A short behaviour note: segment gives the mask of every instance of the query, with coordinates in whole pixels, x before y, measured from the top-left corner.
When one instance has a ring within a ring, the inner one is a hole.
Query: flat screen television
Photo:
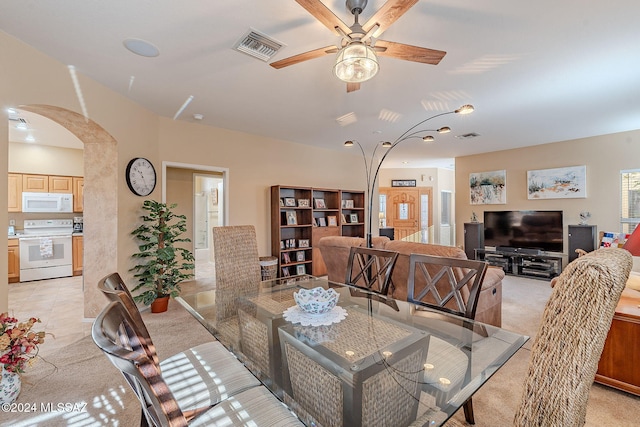
[[[511,250],[522,249],[535,251],[556,252],[563,253],[563,211],[546,211],[528,210],[526,211],[484,211],[484,236],[485,246]]]

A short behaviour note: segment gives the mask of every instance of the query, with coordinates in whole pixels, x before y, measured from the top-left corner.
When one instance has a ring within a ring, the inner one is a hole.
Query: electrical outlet
[[[10,219],[9,221],[9,225],[15,226],[16,223],[14,219]]]

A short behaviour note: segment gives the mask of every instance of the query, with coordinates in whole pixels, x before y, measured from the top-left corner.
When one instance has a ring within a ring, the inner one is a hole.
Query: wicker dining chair
[[[345,281],[346,284],[362,288],[384,295],[389,294],[389,288],[393,286],[391,278],[398,256],[398,252],[364,247],[351,247],[347,265]]]
[[[261,384],[219,341],[207,342],[177,353],[160,362],[151,337],[139,311],[126,285],[118,273],[112,273],[99,281],[98,287],[108,299],[121,305],[128,314],[132,328],[141,344],[142,349],[163,375],[167,386],[173,393],[182,411],[188,411],[203,406],[214,405],[228,397]],[[141,417],[141,425],[145,425],[145,417]],[[133,388],[136,384],[130,384]]]
[[[303,426],[297,418],[263,386],[252,387],[234,395],[227,397],[214,405],[203,405],[187,411],[180,405],[175,393],[166,382],[166,376],[144,349],[144,338],[135,333],[135,323],[124,306],[118,302],[111,302],[97,317],[92,326],[92,339],[112,363],[124,375],[140,402],[147,421],[151,426],[160,427],[229,425],[234,426],[258,425],[263,426]]]
[[[375,346],[375,341],[396,340],[401,329],[395,325],[372,319],[368,322],[363,322],[362,315],[355,311],[335,328],[336,338],[328,346],[334,354],[342,354],[345,348],[360,354],[361,359],[351,367],[355,369],[349,374],[344,372],[345,367],[326,358],[326,351],[318,352],[304,342],[280,331],[280,335],[286,366],[288,380],[292,401],[286,400],[289,396],[285,393],[285,399],[307,425],[321,425],[325,427],[350,427],[357,424],[366,427],[404,427],[413,421],[417,414],[420,398],[424,359],[427,352],[429,336],[414,342],[387,358],[377,350],[367,354],[371,350],[365,347]]]
[[[250,225],[243,225],[239,226],[231,226],[213,227],[212,231],[213,235],[212,239],[214,254],[216,281],[216,291],[225,292],[223,301],[216,301],[216,312],[219,319],[229,318],[237,315],[237,296],[251,294],[257,290],[261,279],[261,271],[257,246],[255,227]]]
[[[245,361],[259,377],[264,378],[261,374],[270,372],[268,363],[270,351],[269,338],[266,326],[252,315],[239,309],[238,299],[243,296],[251,296],[257,294],[262,277],[257,245],[255,227],[250,225],[213,227],[213,243],[216,278],[216,321],[221,330],[232,345],[246,357]]]
[[[413,303],[454,314],[470,319],[474,319],[481,288],[487,268],[487,263],[480,261],[415,254],[410,254],[409,276],[407,287],[407,300]],[[446,368],[451,365],[451,361],[439,356],[440,354],[447,355],[446,351],[440,353],[431,350],[426,362],[433,366]],[[474,424],[475,420],[471,397],[464,404],[465,417],[468,423]],[[471,360],[467,360],[470,366]]]
[[[585,425],[589,393],[594,380],[600,358],[620,296],[623,291],[633,263],[630,253],[621,248],[600,248],[579,257],[569,263],[560,275],[546,304],[532,349],[520,402],[513,421],[513,427],[547,426],[580,427]],[[458,420],[448,420],[445,427],[464,427]]]
[[[528,371],[519,407],[514,420],[514,426],[548,425],[569,426],[584,426],[589,392],[594,380],[598,364],[617,304],[623,291],[633,263],[630,253],[623,249],[615,248],[602,248],[577,258],[569,264],[561,274],[545,307],[537,334],[532,346]]]

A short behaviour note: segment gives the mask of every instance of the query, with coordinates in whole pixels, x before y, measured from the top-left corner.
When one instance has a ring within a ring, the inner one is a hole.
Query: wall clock
[[[126,170],[126,181],[129,188],[133,193],[139,196],[146,196],[152,193],[156,185],[156,173],[154,167],[150,161],[145,158],[141,158],[133,158],[128,164]]]

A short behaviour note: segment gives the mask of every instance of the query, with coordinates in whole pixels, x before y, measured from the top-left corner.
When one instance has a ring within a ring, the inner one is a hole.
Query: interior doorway
[[[212,242],[212,228],[218,226],[224,226],[224,196],[223,175],[220,173],[213,172],[208,174],[198,173],[193,173],[194,181],[194,201],[193,205],[194,213],[194,228],[193,233],[194,251],[196,271],[195,272],[196,279],[203,277],[209,277],[214,274],[214,258]]]
[[[214,256],[212,249],[212,227],[228,225],[228,208],[229,204],[228,179],[229,169],[202,165],[167,162],[162,162],[162,201],[169,204],[176,203],[177,207],[174,211],[178,214],[184,214],[187,218],[187,234],[191,240],[191,245],[189,249],[193,252],[195,259],[195,280],[215,279]]]
[[[379,193],[381,199],[381,222],[387,227],[394,229],[394,240],[400,240],[427,243],[431,243],[433,239],[433,189],[429,187],[403,188],[380,187]]]

